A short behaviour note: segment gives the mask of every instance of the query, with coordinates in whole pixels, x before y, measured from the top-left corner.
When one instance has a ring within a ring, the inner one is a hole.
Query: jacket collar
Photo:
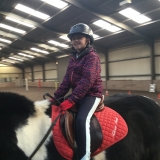
[[[71,55],[72,56],[74,56],[74,58],[78,60],[82,58],[86,55],[90,53],[92,51],[96,51],[92,48],[94,47],[91,47],[91,46],[87,48],[80,53],[79,53],[76,51],[72,52]],[[76,57],[78,53],[78,57],[76,58]]]

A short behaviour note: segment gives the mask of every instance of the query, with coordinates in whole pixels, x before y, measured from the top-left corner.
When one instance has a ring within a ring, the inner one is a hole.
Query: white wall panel
[[[141,46],[137,46],[123,49],[119,50],[117,50],[109,52],[108,59],[109,57],[109,61],[121,60],[126,59],[141,57],[148,56],[150,55],[150,47],[147,45],[139,45]]]
[[[150,74],[151,70],[150,72],[150,59],[148,58],[144,58],[146,59],[139,59],[127,61],[123,61],[119,62],[109,63],[109,74],[110,76],[121,75],[132,75],[137,74],[139,75]]]
[[[158,76],[157,75],[156,80],[160,80],[160,76]]]
[[[57,69],[57,64],[56,66],[55,62],[49,62],[51,63],[46,63],[45,66],[45,70],[53,69]]]
[[[102,53],[98,53],[100,58],[100,61],[101,63],[105,62],[105,55]]]
[[[41,65],[37,65],[33,67],[33,71],[42,71],[42,66]]]
[[[0,73],[22,73],[22,70],[18,68],[14,67],[0,67]]]
[[[14,74],[4,73],[0,73],[0,78],[14,78],[12,79],[18,78],[22,78],[22,74],[18,73],[20,74]]]
[[[105,69],[106,65],[105,64],[101,64],[101,76],[106,76],[106,67]]]
[[[22,70],[18,68],[14,67],[9,67],[11,66],[7,67],[0,67],[0,82],[7,82],[16,81],[14,80],[18,78],[19,79],[23,78],[22,77]]]
[[[30,72],[26,72],[25,74],[25,78],[28,79],[32,79],[32,74]]]
[[[57,70],[48,70],[50,71],[45,71],[45,77],[46,79],[50,79],[57,78]]]
[[[156,74],[160,74],[160,57],[156,57],[155,60],[155,72]]]
[[[25,68],[25,78],[29,80],[33,79],[32,78],[31,68],[30,67],[26,67],[28,68]]]
[[[58,77],[58,81],[61,83],[66,72],[67,67],[69,62],[70,57],[64,57],[66,58],[62,58],[58,59],[58,63],[57,68],[58,66],[57,71]]]
[[[156,42],[155,45],[155,55],[160,55],[160,42]]]
[[[25,68],[25,72],[31,72],[31,68],[30,67],[26,67],[28,68]]]
[[[37,65],[33,67],[34,72],[33,70],[34,74],[33,72],[34,76],[34,79],[42,79],[43,78],[42,73],[42,66],[41,65]]]
[[[42,79],[42,72],[34,72],[34,79]]]

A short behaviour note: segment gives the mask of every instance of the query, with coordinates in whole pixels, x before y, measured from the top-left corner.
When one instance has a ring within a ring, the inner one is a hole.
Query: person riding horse
[[[70,39],[72,46],[73,51],[70,55],[70,59],[68,67],[65,75],[62,82],[57,90],[55,91],[54,96],[57,100],[58,99],[65,96],[68,92],[71,87],[72,92],[66,100],[61,103],[59,107],[64,111],[72,107],[76,103],[78,103],[77,113],[76,120],[76,140],[77,148],[78,160],[90,160],[91,151],[90,150],[91,141],[90,134],[90,120],[102,98],[102,94],[103,90],[101,77],[100,73],[101,73],[100,59],[95,49],[91,46],[94,40],[93,36],[93,32],[91,28],[87,25],[83,23],[78,23],[71,28],[68,34],[68,38]]]

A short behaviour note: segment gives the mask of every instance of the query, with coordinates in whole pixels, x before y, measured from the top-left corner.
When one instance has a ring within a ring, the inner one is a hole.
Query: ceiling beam
[[[21,50],[19,48],[16,48],[8,45],[9,46],[6,45],[1,43],[0,43],[0,46],[4,47],[4,48],[7,48],[12,50],[15,50],[13,51],[14,53],[16,52],[17,53],[17,52],[21,52],[27,54],[35,56],[35,58],[40,57],[44,58],[48,60],[48,58],[43,56],[42,54],[39,54],[37,55],[37,53],[35,54],[32,52],[28,50]],[[2,51],[3,51],[3,48],[2,48]],[[14,52],[14,51],[16,51]],[[16,54],[17,55],[17,54]],[[3,55],[2,56],[3,56]],[[33,62],[34,62],[34,61]]]
[[[3,44],[4,45],[1,44],[2,47],[8,48],[16,51],[17,52],[27,53],[31,52],[27,50],[21,50],[17,48],[13,47],[9,45]],[[44,55],[40,54],[39,55],[38,57],[41,57],[47,59],[47,61],[55,61],[57,60],[53,58],[51,59]],[[35,64],[40,64],[40,62],[38,62],[32,59],[33,60],[28,60],[31,61]],[[3,49],[2,48],[2,50],[3,50]]]
[[[99,13],[97,9],[94,7],[90,8],[77,1],[73,0],[64,0],[67,2],[73,5],[86,11],[87,12],[88,12],[100,18],[101,19],[111,23],[112,24],[113,24],[132,33],[140,37],[148,44],[150,44],[151,41],[150,38],[143,34],[128,26],[110,17]]]
[[[17,40],[19,40],[27,42],[38,46],[39,47],[45,48],[45,49],[49,50],[53,50],[53,52],[59,52],[63,53],[65,52],[61,49],[51,46],[48,45],[44,43],[40,43],[34,42],[25,38],[24,38],[20,36],[5,32],[6,31],[0,31],[0,35],[5,35],[3,36],[8,37],[16,40],[12,41],[12,43]]]
[[[45,26],[42,24],[36,22],[26,18],[25,17],[25,22],[33,25],[36,27],[40,28],[44,30],[49,31],[56,34],[61,35],[61,34],[65,34],[66,33],[62,33],[54,30],[50,28]],[[4,16],[9,16],[15,18],[16,18],[23,21],[24,19],[24,17],[21,16],[10,12],[5,12],[7,11],[0,10],[0,14]]]
[[[56,34],[61,35],[67,34],[68,33],[59,32],[52,29],[41,24],[26,18],[25,17],[25,22],[33,25],[36,27],[43,29],[47,31],[49,31]],[[7,12],[0,10],[0,14],[4,16],[10,16],[18,19],[23,21],[24,17],[18,15],[10,12]],[[55,47],[55,51],[57,49],[58,52],[62,52],[63,54],[64,51],[60,49]],[[23,39],[22,37],[19,36],[19,40],[21,38],[25,41],[27,39]],[[28,33],[27,31],[26,35]],[[50,47],[51,49],[51,46]]]

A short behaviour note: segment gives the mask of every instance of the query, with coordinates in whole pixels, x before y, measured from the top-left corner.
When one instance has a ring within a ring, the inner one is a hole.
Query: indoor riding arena
[[[157,0],[120,0],[116,1],[112,0],[100,0],[88,1],[84,0],[80,1],[70,1],[72,0],[61,1],[57,0],[56,4],[47,2],[46,0],[38,0],[34,1],[30,0],[25,1],[15,0],[0,0],[0,75],[0,90],[20,93],[34,100],[41,99],[44,93],[48,92],[53,95],[54,92],[62,82],[70,58],[67,54],[72,52],[71,45],[67,35],[71,27],[78,23],[86,23],[93,31],[94,41],[93,45],[100,57],[101,69],[101,75],[105,97],[117,93],[138,94],[150,97],[159,102],[160,94],[160,34],[159,30],[160,16],[160,2]],[[37,11],[37,16],[33,13]]]
[[[104,99],[112,95],[124,93],[130,95],[142,95],[150,98],[160,104],[160,16],[160,0],[54,0],[0,0],[0,92],[13,92],[25,96],[33,101],[42,100],[45,93],[48,93],[53,96],[55,92],[61,84],[66,73],[69,62],[72,58],[72,53],[76,51],[76,56],[82,54],[76,50],[67,35],[71,32],[70,28],[77,24],[86,24],[94,33],[90,33],[82,32],[82,35],[89,40],[85,49],[92,46],[96,51],[99,57],[101,70],[100,75],[102,82]],[[66,95],[73,94],[70,89]],[[77,69],[71,73],[78,74]],[[71,74],[69,80],[73,85]],[[90,43],[93,39],[93,44]],[[79,34],[81,32],[74,32]]]

